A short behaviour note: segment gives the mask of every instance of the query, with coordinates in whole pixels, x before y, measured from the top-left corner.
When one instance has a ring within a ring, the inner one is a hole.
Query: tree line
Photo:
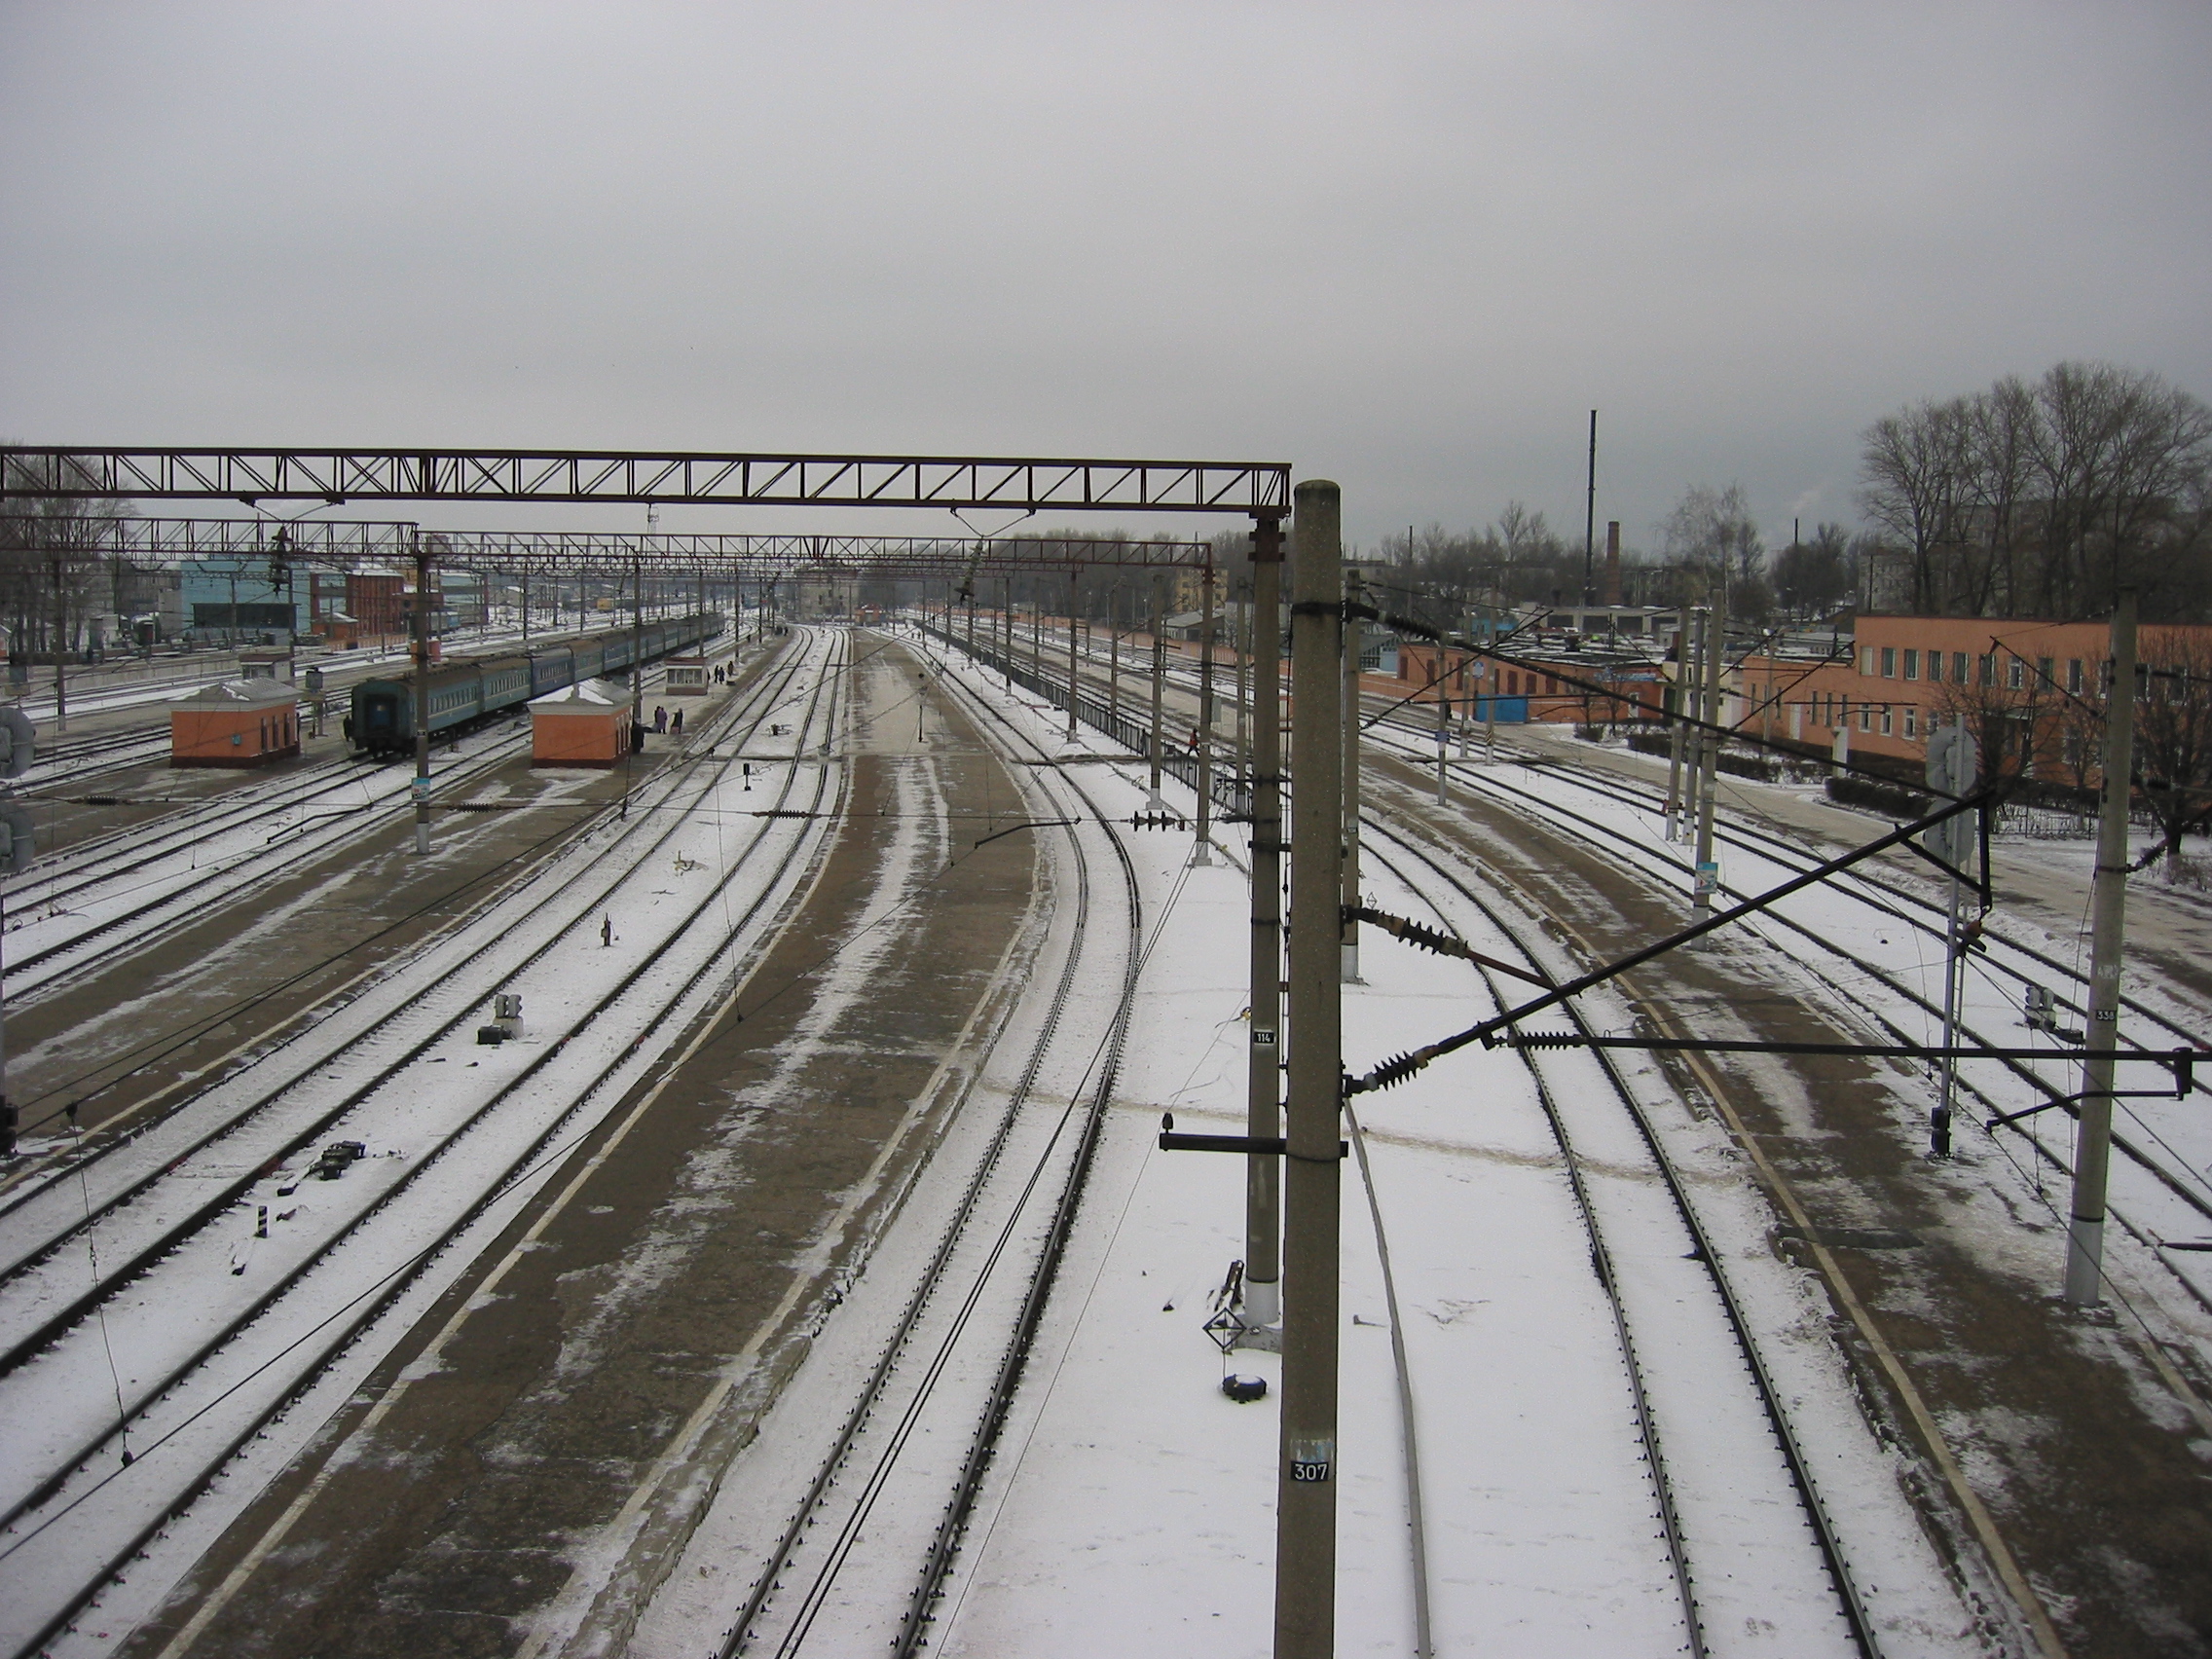
[[[2212,475],[2212,409],[2154,374],[2100,363],[2061,362],[2031,383],[2009,375],[1982,391],[1919,403],[1880,419],[1863,433],[1862,505],[1877,534],[1886,576],[1877,593],[1885,608],[1921,613],[2081,619],[2107,613],[2118,586],[2135,584],[2146,620],[2212,621],[2212,520],[2207,511]]]

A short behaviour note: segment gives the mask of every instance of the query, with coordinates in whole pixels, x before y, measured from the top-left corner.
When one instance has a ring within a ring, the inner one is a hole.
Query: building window
[[[2071,693],[2079,694],[2083,690],[2083,676],[2082,659],[2069,659],[2067,671],[2067,690]]]
[[[1889,705],[1883,705],[1880,714],[1880,729],[1883,736],[1893,735],[1893,712]]]
[[[1882,646],[1880,652],[1882,678],[1896,678],[1896,665],[1897,648],[1893,646]]]
[[[1872,731],[1872,706],[1862,704],[1860,709],[1860,729],[1863,732]]]
[[[1909,739],[1917,738],[1917,706],[1908,706],[1904,709],[1903,735]]]
[[[1869,645],[1863,648],[1861,673],[1866,677],[1872,677],[1875,673],[1875,648]]]
[[[1996,658],[1993,652],[1979,655],[1977,663],[1977,682],[1979,685],[1986,687],[1994,686]]]
[[[2025,662],[2016,656],[2009,659],[2008,689],[2018,690],[2023,689],[2025,684]]]
[[[2039,687],[2055,686],[2054,668],[2054,659],[2047,657],[2040,657],[2037,661],[2038,683]]]
[[[1968,677],[1968,654],[1962,651],[1952,653],[1952,666],[1951,678],[1954,683],[1965,683]]]
[[[1919,678],[1920,652],[1915,648],[1906,648],[1903,652],[1903,679],[1907,681],[1915,681]]]
[[[1928,678],[1931,682],[1940,682],[1943,677],[1943,653],[1938,650],[1930,650],[1927,657]]]

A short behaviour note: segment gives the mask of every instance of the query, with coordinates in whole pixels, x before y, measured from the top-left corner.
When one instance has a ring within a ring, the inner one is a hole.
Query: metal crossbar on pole
[[[765,504],[941,509],[1141,510],[1244,514],[1280,513],[1290,505],[1290,467],[1282,463],[1157,460],[818,455],[729,452],[300,448],[7,446],[12,497],[316,501],[407,499],[716,504]]]

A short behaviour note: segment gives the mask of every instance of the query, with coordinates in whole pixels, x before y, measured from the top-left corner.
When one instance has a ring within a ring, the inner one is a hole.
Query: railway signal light
[[[0,776],[14,778],[25,775],[35,760],[35,726],[19,707],[12,705],[0,710]]]
[[[34,824],[29,809],[18,801],[0,802],[0,869],[10,873],[19,873],[29,868],[35,858],[35,836]]]

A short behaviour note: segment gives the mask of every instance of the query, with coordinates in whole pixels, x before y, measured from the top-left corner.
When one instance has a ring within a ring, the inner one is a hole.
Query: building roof
[[[198,706],[297,704],[299,692],[292,681],[267,678],[218,681],[169,699],[179,705]]]
[[[556,714],[604,714],[627,705],[629,700],[627,691],[601,680],[581,681],[532,700],[530,705],[533,710]]]

